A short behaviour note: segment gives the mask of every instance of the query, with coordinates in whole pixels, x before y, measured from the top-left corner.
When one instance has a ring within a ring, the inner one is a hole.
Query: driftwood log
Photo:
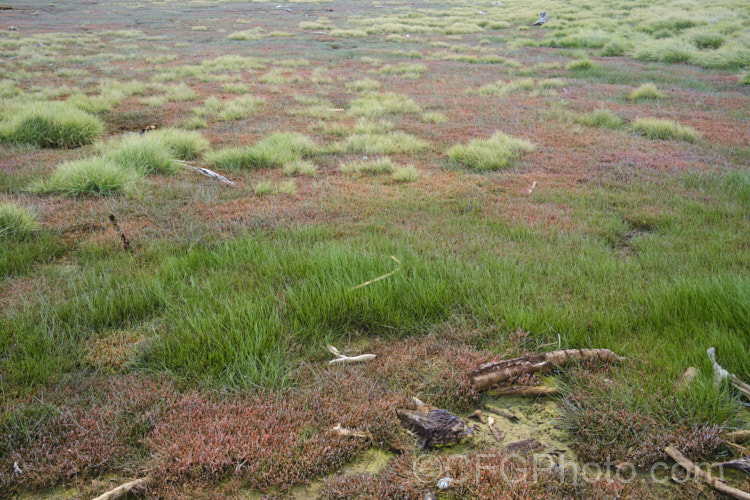
[[[745,457],[732,460],[718,464],[719,466],[737,470],[745,473],[750,475],[750,457]]]
[[[493,437],[498,443],[502,443],[504,439],[505,435],[502,431],[495,427],[495,421],[493,417],[488,417],[488,427],[490,430]]]
[[[414,432],[422,439],[421,448],[432,448],[457,443],[473,435],[474,426],[466,426],[460,418],[443,409],[430,409],[426,412],[417,410],[397,409],[397,415],[405,427]]]
[[[134,480],[117,487],[95,498],[94,500],[115,500],[123,497],[129,493],[133,489],[140,486],[144,486],[148,484],[152,481],[151,476]]]
[[[527,452],[539,450],[543,449],[544,447],[541,442],[533,438],[527,439],[511,443],[504,448],[504,452]]]
[[[673,446],[667,446],[664,451],[690,474],[700,479],[709,484],[715,489],[720,492],[730,496],[735,499],[750,500],[750,493],[731,487],[719,479],[715,478],[703,471],[687,458],[678,450]]]
[[[613,352],[607,349],[572,349],[566,350],[554,351],[544,354],[525,356],[508,360],[493,361],[481,365],[470,374],[471,381],[477,390],[485,390],[497,385],[511,381],[519,376],[548,372],[563,366],[570,361],[599,361],[609,363],[620,361],[624,359],[619,357]]]
[[[520,386],[497,387],[493,388],[488,391],[488,394],[492,396],[539,396],[556,394],[559,392],[557,388],[545,386],[528,386],[518,385]]]
[[[750,441],[750,430],[740,430],[727,433],[727,438],[732,440],[736,442],[743,442]]]

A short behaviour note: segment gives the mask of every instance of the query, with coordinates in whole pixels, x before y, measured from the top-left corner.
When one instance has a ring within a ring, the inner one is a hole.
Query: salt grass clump
[[[619,128],[623,122],[620,116],[606,109],[599,109],[578,118],[576,121],[592,127],[607,128],[614,129]]]
[[[419,171],[412,165],[401,167],[396,167],[392,174],[392,178],[395,182],[400,183],[409,183],[414,182],[418,179],[419,175]]]
[[[34,214],[25,208],[10,202],[0,203],[0,239],[5,238],[25,239],[38,231],[40,226]]]
[[[210,142],[199,132],[174,128],[166,128],[157,130],[147,135],[155,137],[171,150],[172,154],[179,160],[193,160],[210,148]]]
[[[318,172],[318,168],[315,164],[308,160],[295,160],[284,165],[282,169],[284,175],[291,176],[295,175],[298,176],[315,176]]]
[[[104,133],[104,125],[98,118],[68,103],[56,102],[42,102],[16,108],[5,114],[8,121],[0,126],[0,139],[4,142],[31,144],[38,147],[51,148],[74,148],[91,143]]]
[[[444,123],[448,121],[444,114],[437,112],[427,112],[422,115],[422,120],[426,123],[431,123],[435,124]]]
[[[652,99],[656,99],[664,97],[664,94],[660,92],[654,84],[650,83],[645,83],[640,86],[629,93],[628,98],[631,100]]]
[[[453,147],[448,151],[449,158],[458,164],[477,171],[491,171],[510,167],[515,160],[521,157],[523,153],[532,151],[535,147],[530,142],[498,132],[487,139],[475,139],[464,145],[460,144]]]
[[[236,147],[220,150],[206,155],[205,160],[209,165],[232,170],[238,169],[280,167],[297,160],[314,155],[319,152],[318,146],[308,137],[298,133],[284,132],[270,135],[250,147]]]
[[[738,83],[742,85],[750,85],[750,72],[741,75],[738,80]]]
[[[400,114],[421,112],[421,108],[414,100],[407,96],[393,93],[386,93],[384,94],[368,94],[352,101],[350,105],[349,114],[356,116],[363,116],[374,117],[389,114]]]
[[[343,163],[339,166],[341,172],[349,174],[370,174],[372,175],[393,172],[395,168],[391,160],[387,157],[378,157],[380,158],[365,159],[358,161],[354,161]]]
[[[130,136],[110,144],[104,155],[106,160],[128,170],[132,170],[143,176],[153,173],[173,173],[180,168],[170,147],[156,134],[149,133],[145,135],[138,135]]]
[[[671,139],[693,142],[701,138],[700,133],[691,127],[676,122],[671,120],[650,118],[642,118],[636,120],[633,124],[633,130],[650,139],[664,140]]]
[[[576,60],[572,61],[566,65],[566,69],[573,71],[583,71],[595,68],[598,66],[594,62],[587,58],[576,59]]]
[[[67,162],[59,165],[49,178],[38,182],[31,186],[32,191],[43,193],[58,193],[70,196],[101,195],[108,195],[121,191],[126,190],[142,178],[138,171],[124,168],[105,158],[98,157],[94,158]]]

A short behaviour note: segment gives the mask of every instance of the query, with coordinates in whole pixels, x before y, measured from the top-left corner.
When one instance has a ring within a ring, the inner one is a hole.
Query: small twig
[[[369,285],[389,277],[396,273],[396,272],[400,270],[400,262],[395,256],[391,256],[391,259],[398,263],[399,267],[388,273],[350,288],[349,291],[352,291]]]
[[[355,363],[359,362],[368,361],[376,358],[376,355],[372,354],[364,354],[352,357],[341,354],[337,348],[331,345],[328,345],[328,350],[337,357],[336,359],[329,361],[329,365]]]
[[[336,426],[330,429],[340,435],[345,436],[349,436],[369,439],[373,440],[373,435],[368,431],[358,431],[351,429],[343,427],[339,422]]]
[[[117,233],[119,234],[124,250],[127,251],[130,249],[130,242],[123,231],[120,227],[113,212],[109,214],[109,219]]]

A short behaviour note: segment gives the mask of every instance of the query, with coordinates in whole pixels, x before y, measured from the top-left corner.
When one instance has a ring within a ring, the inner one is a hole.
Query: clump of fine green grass
[[[0,203],[0,239],[5,238],[24,239],[29,237],[39,230],[40,225],[35,215],[25,208],[13,203],[7,202],[5,203]]]
[[[384,133],[357,133],[348,137],[345,141],[343,146],[346,151],[353,152],[359,152],[373,154],[381,154],[404,153],[418,151],[426,148],[429,144],[423,140],[406,133],[399,131]]]
[[[284,132],[270,135],[250,147],[236,147],[220,150],[206,155],[205,159],[208,164],[226,169],[264,168],[273,167],[280,167],[297,160],[314,155],[319,151],[318,147],[309,137],[298,133]]]
[[[750,72],[748,72],[741,76],[740,76],[738,80],[739,84],[744,85],[750,85]]]
[[[295,175],[300,176],[314,176],[318,174],[318,168],[315,164],[308,160],[295,160],[284,165],[282,170],[284,175],[291,176]]]
[[[135,171],[143,176],[153,173],[172,173],[177,171],[180,167],[171,148],[166,144],[162,137],[154,133],[130,136],[110,144],[104,155],[105,159],[123,168]],[[178,133],[166,133],[176,138]]]
[[[443,114],[439,112],[427,112],[422,115],[422,120],[426,123],[431,123],[435,124],[444,123],[448,121],[447,117]]]
[[[479,171],[488,171],[508,168],[516,159],[520,158],[523,153],[533,151],[534,147],[530,142],[498,132],[487,139],[475,139],[466,144],[460,144],[452,147],[447,154],[451,160],[468,168]]]
[[[723,45],[725,38],[721,33],[714,31],[702,30],[693,33],[690,38],[695,46],[701,49],[717,49]]]
[[[650,139],[656,139],[661,140],[674,139],[690,142],[694,142],[701,138],[700,133],[691,127],[676,122],[671,120],[648,118],[642,118],[636,120],[633,124],[633,130]]]
[[[370,93],[352,101],[350,105],[349,114],[356,116],[363,116],[374,117],[389,114],[399,114],[420,112],[421,108],[414,100],[407,96],[393,93],[377,94]]]
[[[50,177],[32,185],[31,190],[40,193],[58,193],[70,196],[101,195],[109,195],[129,188],[142,177],[136,170],[124,168],[110,160],[100,157],[67,162],[59,165]]]
[[[403,167],[396,167],[392,173],[392,178],[395,182],[400,183],[409,183],[414,182],[418,179],[419,175],[419,171],[413,165],[408,165]]]
[[[104,125],[98,118],[83,111],[70,104],[58,102],[45,102],[33,104],[12,110],[6,122],[0,129],[0,140],[4,142],[31,144],[38,147],[51,148],[73,148],[92,143],[96,139],[104,133]]]
[[[253,191],[256,196],[263,196],[273,194],[296,194],[297,191],[296,184],[292,179],[288,181],[284,181],[276,184],[270,181],[261,181],[253,185]]]
[[[623,122],[620,116],[606,109],[599,109],[590,113],[583,115],[575,120],[581,123],[593,127],[616,129],[620,127]]]
[[[381,157],[380,158],[366,159],[342,163],[339,167],[341,172],[349,174],[370,174],[372,175],[386,173],[390,173],[394,171],[394,166],[389,157]]]
[[[372,91],[379,90],[382,84],[376,80],[367,78],[365,79],[357,80],[353,82],[346,84],[346,89],[350,91],[362,92],[363,91]]]
[[[594,62],[587,58],[576,59],[576,60],[572,61],[566,65],[566,69],[573,71],[583,71],[595,68],[598,66]]]
[[[630,100],[657,99],[664,97],[663,93],[659,91],[655,85],[651,83],[646,83],[633,90],[627,95]]]
[[[210,148],[210,142],[203,135],[195,131],[183,130],[175,128],[158,129],[147,134],[156,138],[171,150],[172,154],[178,159],[183,160],[193,160]]]

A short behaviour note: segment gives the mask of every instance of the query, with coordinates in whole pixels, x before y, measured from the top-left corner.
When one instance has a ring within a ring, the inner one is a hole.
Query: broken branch
[[[470,376],[474,387],[478,390],[485,390],[500,383],[508,381],[520,376],[548,372],[560,367],[571,361],[598,361],[611,363],[625,360],[608,349],[570,349],[566,350],[554,351],[544,354],[521,357],[509,360],[494,361],[480,365]]]
[[[665,448],[665,452],[690,474],[704,481],[709,484],[718,491],[737,499],[746,500],[750,500],[750,493],[745,492],[736,488],[731,487],[722,481],[709,475],[698,467],[678,450],[674,447],[670,445]]]
[[[345,364],[361,362],[371,360],[376,358],[376,355],[372,354],[364,354],[356,356],[348,356],[341,354],[337,348],[331,345],[328,345],[328,350],[338,358],[330,361],[329,360],[329,365],[340,364]]]
[[[147,485],[153,480],[149,475],[148,477],[137,479],[124,484],[105,493],[95,498],[94,500],[114,500],[123,497],[134,488]]]

